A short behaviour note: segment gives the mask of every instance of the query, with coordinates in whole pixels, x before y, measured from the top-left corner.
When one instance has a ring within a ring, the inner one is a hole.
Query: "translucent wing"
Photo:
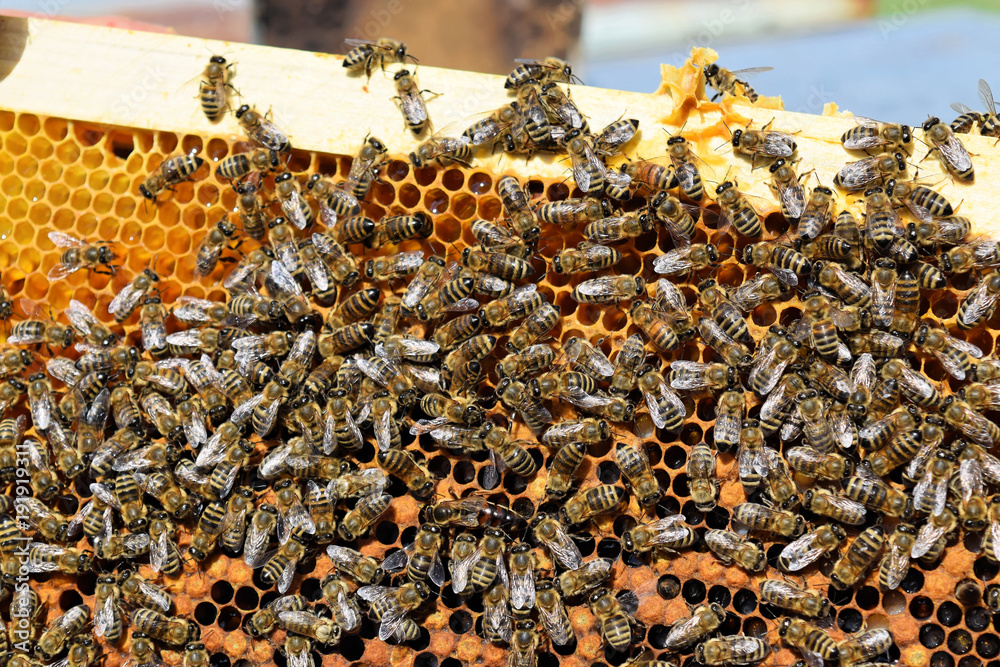
[[[511,621],[507,607],[507,602],[501,595],[501,601],[499,605],[486,605],[484,609],[483,618],[484,635],[499,637],[509,642],[512,635]]]
[[[347,596],[347,592],[341,587],[337,592],[337,598],[336,602],[340,616],[339,622],[345,632],[351,632],[360,626],[361,619],[357,612],[357,606],[351,603]]]
[[[379,447],[380,451],[386,451],[390,449],[392,445],[392,436],[391,429],[393,416],[391,410],[386,410],[377,416],[374,425],[374,434]]]
[[[960,171],[964,171],[970,169],[972,165],[971,157],[966,149],[959,139],[951,133],[946,141],[936,146],[951,165],[956,169]]]
[[[681,621],[673,625],[664,642],[664,648],[671,650],[675,650],[683,648],[689,645],[702,635],[700,618],[697,615]]]
[[[511,580],[510,597],[511,603],[514,608],[520,610],[529,609],[534,606],[535,600],[535,583],[532,569],[528,568],[524,573],[511,572]]]
[[[911,548],[910,557],[915,559],[921,557],[927,553],[947,531],[947,525],[937,525],[933,522],[927,521],[921,527]],[[991,534],[993,540],[1000,539],[1000,525],[996,522],[992,522],[990,526]]]
[[[780,555],[780,557],[787,560],[787,571],[798,571],[806,567],[817,560],[823,555],[824,551],[821,546],[817,546],[816,534],[809,532],[785,546]]]
[[[648,543],[653,546],[673,544],[687,536],[690,530],[684,525],[684,516],[679,514],[674,514],[657,520],[643,526],[644,529],[652,533],[655,537]]]
[[[776,132],[767,132],[764,137],[763,148],[765,153],[772,156],[789,157],[794,153],[795,147],[795,143],[792,136],[784,133]]]
[[[878,178],[880,174],[876,168],[875,163],[879,158],[875,157],[865,159],[847,164],[839,171],[835,181],[846,189],[853,190],[861,189]]]
[[[277,588],[279,592],[283,594],[287,592],[291,586],[295,575],[295,570],[298,559],[293,557],[286,565],[277,582]]]
[[[141,581],[138,586],[148,601],[161,609],[165,613],[169,611],[172,604],[170,596],[162,589],[145,581]]]
[[[557,531],[554,539],[544,541],[545,545],[555,559],[565,568],[571,570],[579,569],[583,564],[583,559],[578,547],[560,525]]]
[[[262,566],[268,558],[267,549],[270,538],[271,530],[262,530],[255,521],[251,521],[246,533],[244,544],[244,560],[247,565],[253,569]]]
[[[872,290],[872,313],[873,323],[878,326],[887,327],[891,325],[892,320],[895,310],[895,296],[896,286],[895,281],[885,285],[877,281],[873,281]]]
[[[691,269],[694,264],[688,259],[690,252],[688,248],[671,250],[655,259],[653,265],[654,271],[659,274],[673,275],[685,272]]]
[[[573,629],[571,625],[565,622],[564,618],[565,610],[561,602],[551,607],[544,607],[536,605],[540,621],[549,637],[554,644],[562,646],[566,644],[573,639]]]
[[[55,245],[62,248],[81,247],[87,246],[85,242],[77,238],[59,231],[49,231],[48,236],[49,240]]]
[[[143,291],[137,288],[133,281],[122,288],[108,305],[108,313],[118,318],[122,317],[127,313],[134,309],[143,295]]]
[[[473,565],[482,558],[482,548],[478,547],[463,558],[452,563],[452,590],[456,593],[462,593],[468,586],[469,577],[468,577]]]
[[[162,571],[168,560],[171,548],[169,534],[165,531],[161,531],[155,540],[151,541],[149,556],[151,569],[156,573]]]
[[[173,309],[172,314],[178,319],[187,323],[201,323],[209,321],[207,311],[214,306],[214,302],[204,299],[184,295],[178,298],[177,303],[179,304]]]
[[[94,617],[94,632],[95,636],[100,637],[105,636],[115,628],[118,613],[113,595],[107,595],[103,600],[101,604],[95,608]]]

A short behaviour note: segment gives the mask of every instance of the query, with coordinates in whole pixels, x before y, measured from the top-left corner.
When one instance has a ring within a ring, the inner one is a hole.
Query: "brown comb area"
[[[3,287],[13,300],[24,296],[59,313],[75,298],[90,306],[103,321],[112,322],[106,307],[125,280],[153,263],[166,305],[182,294],[220,300],[226,296],[220,285],[226,264],[201,281],[194,276],[195,253],[204,233],[235,206],[235,192],[213,176],[216,162],[247,147],[226,139],[97,126],[55,118],[0,111],[0,265]],[[642,602],[637,617],[648,628],[644,643],[660,655],[670,624],[689,614],[689,605],[715,601],[728,611],[721,633],[765,636],[777,648],[777,610],[759,602],[758,581],[780,575],[773,567],[782,543],[764,542],[772,568],[757,576],[719,562],[702,545],[657,562],[621,556],[620,535],[635,524],[682,511],[697,530],[728,527],[731,507],[745,500],[731,454],[720,455],[717,472],[722,484],[718,508],[704,516],[693,507],[684,470],[691,447],[702,441],[713,442],[714,399],[706,395],[691,403],[685,425],[676,436],[664,436],[640,413],[633,433],[620,424],[615,439],[594,447],[580,472],[582,486],[618,482],[620,475],[612,454],[614,441],[643,443],[665,495],[653,510],[642,510],[634,499],[621,516],[599,518],[580,548],[584,555],[614,558],[610,587],[635,591]],[[964,608],[953,599],[955,584],[963,578],[992,581],[999,569],[980,555],[977,534],[951,547],[937,564],[926,567],[915,562],[898,591],[880,591],[876,572],[851,591],[835,592],[821,569],[809,567],[804,581],[829,595],[835,611],[831,635],[838,640],[865,627],[890,627],[902,664],[968,667],[999,664],[1000,640],[991,613],[982,605]],[[265,640],[253,640],[239,628],[246,618],[278,594],[258,587],[259,580],[243,561],[217,553],[199,567],[189,562],[177,579],[158,577],[144,564],[138,572],[168,588],[176,602],[176,614],[199,622],[214,667],[284,664],[281,629]],[[404,161],[392,160],[364,204],[365,214],[377,220],[385,213],[428,212],[434,219],[434,234],[426,241],[407,241],[395,249],[452,254],[475,242],[467,226],[475,217],[496,221],[503,211],[494,187],[500,175],[477,169],[412,168]],[[394,647],[377,640],[378,625],[366,619],[359,635],[345,636],[340,645],[315,651],[323,665],[385,664],[422,667],[506,664],[507,650],[477,636],[482,605],[479,594],[464,602],[447,589],[419,620],[426,633],[414,643]],[[636,329],[620,307],[576,304],[569,292],[585,276],[567,277],[548,272],[537,288],[561,309],[562,321],[550,334],[562,342],[573,336],[586,338],[611,356]],[[82,270],[52,284],[44,277],[62,254],[46,236],[55,229],[83,239],[113,241],[124,268],[116,278]],[[479,492],[488,459],[485,453],[463,458],[441,452],[425,437],[407,447],[423,452],[433,473],[439,474],[438,497]],[[358,548],[379,559],[387,550],[413,541],[420,505],[397,483],[391,507]],[[579,667],[606,662],[604,647],[586,605],[568,608],[578,639],[570,652],[542,642],[539,667]],[[137,194],[139,185],[166,157],[194,151],[210,164],[152,205]],[[35,586],[47,608],[46,623],[82,600],[93,608],[96,573],[78,576],[40,575]],[[487,499],[530,515],[544,499],[544,473],[528,481],[508,471],[496,488],[486,489]],[[732,231],[721,234],[700,224],[696,242],[715,242],[727,257],[713,275],[721,284],[736,285],[757,271],[734,257],[749,242]],[[653,232],[618,247],[625,257],[615,271],[655,278],[651,261],[670,246],[669,235]],[[923,303],[921,314],[952,328],[958,305],[973,279],[961,276]],[[747,320],[757,341],[771,323],[789,324],[801,315],[801,304],[794,292],[787,300],[762,304]],[[287,168],[344,179],[352,158],[295,151]],[[300,563],[292,591],[320,600],[319,582],[332,568],[326,553],[318,551]],[[582,240],[581,230],[545,230],[539,251],[547,259]],[[526,180],[532,198],[562,199],[580,194],[559,181]],[[969,339],[990,356],[999,316],[972,332]],[[673,354],[673,358],[714,362],[712,351],[692,341]],[[128,639],[114,646],[100,640],[108,667],[124,664],[128,657]],[[690,307],[707,270],[680,285]],[[772,239],[786,231],[783,217],[773,213],[764,224]],[[922,370],[935,382],[947,376],[935,360],[924,360]],[[799,655],[781,647],[769,663],[790,666]],[[136,314],[124,324],[130,344],[140,344]],[[164,663],[181,664],[181,652],[162,650]],[[71,514],[78,500],[67,497],[58,507]],[[363,465],[374,460],[370,443],[358,458]],[[180,530],[182,550],[190,540],[190,522]],[[84,484],[74,486],[80,502],[90,496]],[[633,211],[645,203],[636,197],[625,206]],[[486,368],[491,384],[497,379],[491,362]],[[247,238],[240,249],[247,253],[256,243]]]

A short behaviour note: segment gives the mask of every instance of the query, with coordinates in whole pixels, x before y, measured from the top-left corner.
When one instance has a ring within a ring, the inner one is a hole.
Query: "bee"
[[[238,181],[256,171],[266,173],[272,173],[282,169],[282,163],[277,151],[260,148],[256,148],[244,153],[237,153],[227,157],[221,161],[216,169],[216,178],[232,181]],[[247,181],[237,187],[237,193],[242,194],[240,187],[246,186],[246,192],[256,194],[260,185]]]
[[[814,262],[813,267],[813,274],[817,282],[821,286],[828,289],[841,298],[845,305],[866,308],[870,305],[872,297],[871,287],[863,280],[854,274],[848,272],[841,266],[834,262]]]
[[[371,260],[365,263],[363,273],[366,280],[370,282],[389,282],[415,273],[424,262],[423,254],[420,250],[400,253]]]
[[[645,356],[644,344],[641,337],[637,334],[632,334],[622,345],[616,357],[610,383],[609,392],[613,395],[627,395],[636,385],[638,370],[642,367]]]
[[[405,565],[408,579],[413,582],[429,580],[439,587],[443,586],[445,579],[445,570],[440,558],[440,550],[442,546],[442,532],[439,526],[432,524],[423,524],[417,533],[413,543],[405,550],[399,551],[388,557],[382,564],[382,569],[388,571],[398,570]]]
[[[733,133],[731,143],[734,153],[749,155],[754,161],[757,156],[783,158],[788,158],[793,155],[797,147],[792,135],[768,130],[770,122],[760,130],[738,129]],[[773,168],[771,174],[775,173]]]
[[[878,557],[884,544],[884,529],[880,526],[874,526],[861,532],[847,548],[843,555],[834,564],[830,577],[832,585],[839,590],[844,590],[858,582]]]
[[[106,637],[108,641],[116,642],[121,638],[123,627],[120,606],[121,593],[118,583],[118,578],[113,575],[98,576],[95,592],[94,634],[98,637]]]
[[[518,353],[510,355],[500,361],[497,367],[500,374],[515,379],[522,379],[527,376],[534,375],[551,366],[555,358],[555,351],[546,344],[536,344],[528,347]],[[425,409],[430,416],[446,416],[443,410],[432,408],[433,413]],[[456,419],[450,419],[455,422],[462,422],[466,420],[459,413],[455,412]],[[459,355],[461,362],[468,363],[464,355]],[[452,409],[457,410],[466,408],[456,404]],[[495,339],[491,335],[488,339]]]
[[[859,124],[845,132],[841,137],[841,143],[847,150],[863,150],[876,149],[882,152],[887,152],[899,150],[909,152],[912,148],[912,129],[906,125],[882,123],[869,118],[855,116],[854,120]]]
[[[71,608],[56,618],[42,634],[35,645],[34,653],[37,658],[47,663],[51,662],[66,646],[70,641],[84,629],[90,616],[91,609],[84,603]]]
[[[349,541],[357,539],[367,533],[370,528],[387,509],[392,498],[389,494],[384,493],[366,496],[359,500],[355,508],[346,515],[338,527],[338,532],[342,538]]]
[[[735,563],[751,572],[760,572],[767,566],[766,557],[762,543],[757,539],[741,537],[735,533],[725,530],[709,530],[704,537],[705,543],[712,552],[725,564]]]
[[[886,181],[904,175],[907,169],[907,164],[903,152],[896,152],[892,154],[883,154],[849,163],[842,168],[834,178],[834,184],[845,190],[852,191],[862,190],[880,181]]]
[[[578,524],[586,522],[598,514],[609,512],[621,506],[626,497],[625,491],[619,487],[606,484],[595,486],[580,490],[560,507],[559,514],[563,522],[567,524]]]
[[[975,269],[990,268],[1000,265],[1000,243],[987,240],[979,240],[959,245],[939,254],[938,259],[939,265],[944,274],[966,273]]]
[[[603,163],[595,150],[595,146],[585,137],[580,129],[572,129],[562,137],[562,143],[571,159],[574,179],[578,188],[587,196],[595,196],[600,194],[604,188],[605,182],[605,168]]]
[[[291,145],[285,134],[270,120],[248,105],[244,104],[237,109],[235,116],[249,139],[260,147],[280,153],[291,151]]]
[[[842,528],[835,524],[825,524],[803,535],[784,547],[778,559],[779,567],[788,572],[794,572],[803,569],[823,556],[838,548],[846,538],[846,534]]]
[[[87,269],[104,274],[111,274],[114,269],[113,262],[117,258],[109,242],[99,242],[92,244],[58,231],[49,231],[48,238],[56,247],[65,249],[60,256],[58,261],[49,271],[46,278],[50,281],[58,281],[81,269]],[[67,311],[67,316],[76,329],[85,337],[90,331],[89,323],[93,322],[96,326],[100,326],[86,307],[73,299]],[[84,316],[74,315],[73,311],[82,312]],[[101,265],[108,268],[104,271],[98,270]]]
[[[553,138],[557,138],[557,130],[564,132],[568,129],[579,129],[585,133],[589,133],[589,127],[586,118],[570,97],[555,81],[550,80],[546,82],[540,78],[536,77],[541,83],[541,101],[547,113],[554,123],[552,128]]]
[[[686,470],[689,480],[689,486],[692,498],[696,504],[698,511],[707,512],[715,507],[719,488],[715,478],[715,454],[706,443],[700,442],[692,449],[687,462]]]
[[[622,544],[626,551],[639,553],[654,552],[669,552],[690,546],[697,540],[697,534],[685,524],[683,515],[678,514],[665,517],[644,525],[637,526],[624,532],[622,536]]]
[[[656,427],[670,431],[675,431],[680,428],[687,413],[686,407],[681,399],[671,387],[673,382],[673,370],[671,370],[671,384],[668,384],[662,373],[647,365],[639,370],[637,384],[645,400],[650,418]]]
[[[775,191],[780,202],[782,214],[790,221],[799,221],[803,214],[806,206],[806,197],[799,179],[796,175],[793,167],[782,158],[778,158],[770,167],[771,179],[770,187]]]
[[[159,194],[191,178],[201,167],[204,163],[204,159],[191,155],[183,155],[165,159],[154,171],[149,174],[145,180],[139,187],[140,194],[148,200],[155,202]]]
[[[552,558],[565,568],[569,570],[577,570],[583,566],[582,556],[576,544],[569,536],[564,526],[555,516],[541,513],[533,519],[531,526],[535,539],[551,554]]]
[[[130,617],[131,624],[136,631],[144,633],[157,640],[175,646],[181,646],[198,639],[200,635],[200,629],[196,623],[179,617],[169,617],[157,611],[149,609],[140,609],[133,612]]]
[[[716,192],[718,205],[722,208],[723,220],[719,225],[727,225],[731,222],[740,234],[750,237],[759,237],[761,233],[761,226],[759,216],[744,195],[740,193],[735,185],[731,181],[726,181],[717,187]]]
[[[760,582],[761,600],[769,604],[810,617],[818,618],[827,616],[831,609],[830,601],[820,593],[811,589],[798,587],[783,580],[767,579]]]
[[[341,628],[334,620],[317,616],[313,613],[305,610],[298,611],[286,610],[278,613],[278,625],[289,632],[310,638],[322,644],[334,644],[340,641]]]
[[[320,582],[324,600],[332,614],[333,620],[343,632],[353,632],[360,628],[361,621],[361,612],[355,599],[350,596],[351,590],[343,579],[334,574],[329,574]]]
[[[571,293],[572,298],[579,303],[610,303],[645,295],[645,282],[642,277],[626,275],[619,275],[588,279],[578,284]]]
[[[371,617],[380,622],[379,637],[383,642],[393,637],[400,641],[413,639],[407,636],[407,615],[419,608],[430,595],[430,591],[423,582],[408,582],[398,587],[386,587],[374,585],[362,586],[357,592],[357,596],[369,603]]]
[[[206,277],[213,271],[220,259],[221,252],[226,246],[227,242],[232,238],[236,231],[236,226],[223,218],[204,236],[198,248],[195,263],[195,275],[199,277]],[[234,261],[226,258],[222,258],[222,261]]]
[[[864,661],[872,659],[889,650],[893,644],[893,637],[889,630],[882,628],[876,628],[852,635],[846,640],[839,642],[838,647],[842,664],[860,664]]]
[[[813,512],[833,519],[839,522],[854,525],[859,525],[864,522],[866,510],[864,505],[843,496],[835,495],[827,489],[808,489],[805,494],[803,500],[803,507]]]
[[[702,339],[727,365],[736,367],[749,365],[752,359],[746,346],[732,338],[714,319],[703,317],[698,320],[696,327]]]
[[[639,602],[637,596],[630,591],[624,591],[617,596],[612,595],[607,589],[601,589],[590,595],[588,602],[595,619],[604,642],[615,651],[626,652],[633,643],[633,626],[638,626],[639,622],[634,619],[632,615],[637,611]]]
[[[387,244],[399,244],[406,240],[427,238],[433,232],[433,225],[430,217],[420,211],[412,215],[404,215],[384,216],[375,226],[371,234],[365,241],[366,246],[370,248],[377,248]]]
[[[312,654],[312,639],[291,633],[287,633],[284,642],[280,651],[284,654],[287,664],[291,667],[315,667],[315,661]]]
[[[914,526],[906,523],[901,523],[896,526],[894,533],[889,537],[886,551],[880,563],[879,570],[879,583],[887,589],[892,590],[896,589],[904,579],[909,569],[910,559],[910,554],[915,542],[917,532]]]
[[[445,167],[456,165],[471,167],[472,153],[471,145],[461,138],[446,137],[442,136],[431,138],[419,145],[414,151],[409,154],[409,159],[412,165],[417,168],[435,165]]]
[[[924,351],[933,353],[948,373],[959,380],[964,380],[982,356],[982,352],[977,346],[951,336],[944,330],[923,325],[918,331],[914,339],[915,344]]]
[[[510,651],[508,659],[508,667],[537,667],[537,652],[539,641],[539,636],[534,622],[530,620],[519,620],[515,624],[510,643]]]
[[[574,442],[581,442],[585,444],[595,444],[611,438],[611,432],[610,425],[605,421],[592,418],[573,420],[565,420],[550,427],[542,436],[542,441],[551,447],[559,447]]]
[[[229,81],[232,75],[232,63],[227,64],[226,59],[222,56],[213,55],[203,73],[199,86],[199,95],[202,109],[209,121],[216,122],[229,107],[228,99],[228,90],[233,88]]]
[[[23,313],[34,319],[27,319],[17,323],[12,327],[7,338],[7,343],[11,345],[29,345],[42,344],[66,348],[72,346],[76,339],[76,331],[72,327],[59,324],[46,317],[39,306],[26,298],[22,298],[17,301]]]
[[[560,447],[551,461],[546,479],[545,494],[557,499],[565,498],[572,486],[574,477],[587,454],[587,445],[581,442],[571,442]]]
[[[539,619],[553,643],[562,646],[571,642],[575,637],[574,629],[571,624],[559,590],[554,586],[552,581],[544,580],[535,583],[535,607],[539,614]]]
[[[840,657],[838,645],[825,631],[814,625],[803,620],[791,618],[784,618],[779,627],[779,635],[787,643],[797,649],[805,656],[810,664],[819,664],[822,660],[835,661]]]
[[[679,620],[674,624],[664,641],[664,648],[671,651],[676,651],[689,646],[715,631],[726,618],[726,613],[722,606],[716,603],[698,605],[693,611],[689,618]]]
[[[280,593],[284,594],[290,587],[295,574],[296,565],[306,552],[309,533],[301,526],[297,526],[291,529],[289,539],[281,545],[277,551],[265,561],[260,574],[261,582],[268,587],[277,583],[277,588]]]
[[[393,98],[397,103],[404,117],[407,127],[416,135],[420,134],[430,126],[430,122],[423,93],[432,91],[420,90],[414,75],[408,69],[400,69],[393,77],[395,84],[397,96]]]
[[[944,124],[936,117],[930,117],[922,126],[924,137],[929,140],[933,147],[930,152],[937,152],[943,164],[950,173],[959,180],[971,183],[974,179],[974,168],[967,150],[948,125]]]
[[[405,43],[383,36],[376,41],[357,39],[345,39],[345,43],[352,48],[344,58],[342,65],[350,72],[358,71],[364,69],[366,76],[370,79],[372,70],[377,66],[384,71],[387,64],[396,63],[405,63],[407,59],[417,62],[416,58],[409,54]]]
[[[654,476],[647,456],[644,449],[625,443],[617,443],[615,451],[615,459],[619,468],[638,498],[641,505],[648,506],[656,503],[662,494],[659,484]]]
[[[381,580],[385,573],[374,558],[366,556],[355,550],[339,546],[332,545],[327,547],[326,552],[335,568],[341,573],[362,584],[376,584]]]
[[[737,636],[708,639],[695,647],[695,659],[699,662],[708,666],[721,665],[746,665],[763,661],[770,653],[770,646],[763,640],[755,637]]]
[[[483,617],[483,634],[489,641],[498,642],[509,642],[512,635],[512,629],[507,587],[501,583],[497,583],[486,592],[483,597],[484,610]]]
[[[482,440],[485,447],[489,449],[494,456],[494,460],[499,459],[503,465],[497,465],[501,468],[505,466],[517,474],[526,477],[533,475],[537,470],[537,465],[525,445],[533,444],[524,440],[516,440],[511,438],[509,430],[497,426],[489,420],[483,426],[479,436]]]
[[[556,585],[563,598],[573,598],[597,587],[609,576],[612,563],[608,559],[598,558],[587,562],[578,569],[565,571],[556,580]]]
[[[677,390],[690,391],[694,392],[707,390],[712,391],[722,389],[734,384],[736,377],[736,369],[722,363],[706,363],[681,360],[671,361],[669,381],[670,387]]]
[[[117,582],[122,597],[131,604],[151,609],[158,609],[165,613],[169,611],[173,605],[173,600],[163,589],[148,582],[140,576],[133,570],[126,569],[119,574]]]
[[[812,267],[810,261],[800,253],[784,246],[769,242],[762,242],[747,246],[744,250],[744,261],[748,264],[767,269],[773,273],[784,283],[789,286],[794,287],[798,285],[798,275],[811,273]]]
[[[949,396],[944,401],[942,408],[942,416],[947,423],[973,441],[985,447],[992,447],[995,443],[1000,442],[1000,428],[993,422],[984,417],[971,407],[968,403],[953,396]]]
[[[505,81],[504,88],[510,90],[516,90],[531,81],[557,83],[572,83],[578,80],[574,75],[570,64],[564,60],[551,56],[540,60],[534,59],[514,59],[519,64],[508,76]]]
[[[431,494],[436,486],[436,481],[427,469],[414,458],[412,454],[405,450],[396,448],[391,448],[380,452],[377,457],[379,466],[387,472],[403,481],[416,497],[425,498]]]
[[[127,319],[136,309],[147,294],[153,289],[160,279],[151,269],[147,268],[141,272],[129,283],[117,293],[115,297],[108,305],[108,312],[115,317],[116,322],[120,323]]]
[[[684,204],[665,191],[661,191],[650,200],[649,208],[664,225],[670,234],[675,246],[679,248],[689,245],[696,234],[696,222]]]
[[[479,120],[464,130],[461,136],[461,140],[473,146],[493,144],[500,140],[508,152],[514,152],[516,148],[512,127],[519,123],[521,116],[519,108],[515,102],[499,108]],[[498,192],[503,200],[503,194],[498,188]],[[501,178],[501,182],[506,178],[514,178],[509,176]]]
[[[727,93],[735,97],[741,94],[751,102],[756,102],[758,98],[757,92],[745,81],[737,77],[769,71],[774,68],[768,67],[757,67],[733,71],[712,64],[704,67],[705,82],[715,91],[712,102]]]
[[[786,537],[798,537],[803,534],[807,526],[803,516],[784,510],[775,509],[754,503],[741,503],[734,508],[733,516],[736,520],[754,530],[772,533]]]
[[[155,511],[150,514],[149,530],[150,542],[149,556],[151,569],[155,572],[162,572],[170,577],[180,572],[181,566],[181,555],[175,540],[176,534],[176,527],[170,519],[168,514],[163,511]]]
[[[968,292],[965,298],[959,306],[958,313],[958,325],[964,329],[970,329],[993,316],[1000,293],[1000,271],[994,270],[982,277],[979,283]]]

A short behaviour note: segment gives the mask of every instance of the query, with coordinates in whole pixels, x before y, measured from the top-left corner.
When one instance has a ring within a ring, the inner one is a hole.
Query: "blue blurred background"
[[[817,114],[829,100],[858,114],[882,120],[918,124],[931,115],[952,119],[951,101],[982,109],[976,90],[980,76],[996,86],[1000,98],[1000,0],[953,2],[946,0],[143,0],[2,0],[0,8],[34,12],[53,17],[120,17],[168,27],[180,34],[342,53],[344,37],[375,39],[385,34],[406,41],[424,64],[506,74],[516,57],[568,56],[586,84],[648,93],[658,87],[660,63],[681,64],[692,46],[708,46],[720,52],[720,63],[731,69],[764,66],[776,68],[751,80],[761,94],[782,96],[788,110]]]

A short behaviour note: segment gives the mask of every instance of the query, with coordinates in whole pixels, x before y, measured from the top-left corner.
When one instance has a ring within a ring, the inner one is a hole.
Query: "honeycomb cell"
[[[461,189],[465,181],[465,178],[462,172],[458,169],[450,169],[445,171],[442,177],[442,184],[447,190],[456,191]]]
[[[4,175],[9,174],[14,170],[14,162],[12,157],[1,152],[0,153],[0,174]],[[2,143],[0,143],[0,148],[2,148]]]
[[[15,114],[10,111],[0,111],[0,131],[8,132],[14,127],[15,119]]]
[[[451,211],[458,217],[464,220],[472,218],[476,212],[477,204],[476,200],[472,196],[465,194],[458,194],[453,197],[451,205]]]
[[[23,155],[27,149],[27,142],[25,137],[15,134],[5,136],[3,148],[8,154],[18,156]]]
[[[29,150],[32,156],[40,160],[50,158],[54,151],[52,143],[43,137],[36,137],[29,143]]]
[[[81,154],[81,150],[75,142],[67,141],[57,146],[56,151],[56,157],[65,164],[71,164],[76,162],[79,158]]]
[[[28,211],[28,205],[26,201],[20,198],[19,198],[9,200],[6,207],[6,212],[9,217],[14,220],[19,220],[25,217]]]
[[[414,185],[407,183],[405,183],[400,186],[398,194],[400,203],[407,208],[414,208],[420,203],[420,192]]]
[[[29,210],[29,218],[33,225],[42,226],[47,223],[51,216],[51,208],[43,203],[35,203]]]
[[[448,210],[449,206],[449,196],[440,189],[435,188],[426,193],[423,200],[425,208],[432,214],[439,214]]]
[[[41,164],[40,169],[41,177],[46,181],[51,183],[57,181],[61,178],[63,171],[62,166],[57,162],[53,160],[47,160]],[[3,172],[2,167],[0,167],[0,172]]]
[[[496,220],[500,215],[502,210],[502,206],[499,199],[492,197],[484,197],[480,199],[478,209],[479,213],[479,217],[488,220]]]

